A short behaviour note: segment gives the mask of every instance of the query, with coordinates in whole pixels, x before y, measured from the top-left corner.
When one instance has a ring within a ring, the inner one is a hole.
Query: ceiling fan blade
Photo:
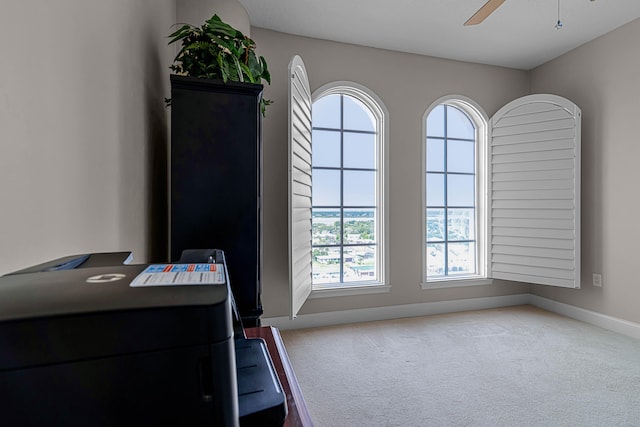
[[[476,25],[481,23],[499,7],[503,4],[505,0],[488,0],[475,14],[464,23],[464,26]]]

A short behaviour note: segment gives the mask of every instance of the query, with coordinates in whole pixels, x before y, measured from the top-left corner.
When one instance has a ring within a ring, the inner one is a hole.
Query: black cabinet
[[[183,249],[217,248],[225,250],[231,285],[239,311],[246,327],[258,326],[262,309],[260,297],[261,283],[261,170],[262,156],[260,103],[263,85],[229,82],[172,75],[171,80],[170,214],[170,256],[173,261],[178,260]]]

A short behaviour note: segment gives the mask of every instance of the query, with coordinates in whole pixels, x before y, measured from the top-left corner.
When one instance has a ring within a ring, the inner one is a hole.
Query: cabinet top
[[[170,78],[172,89],[182,89],[215,92],[238,93],[248,95],[258,95],[262,93],[264,86],[260,84],[230,81],[225,84],[223,80],[215,79],[199,78],[190,76],[186,76],[171,74]]]

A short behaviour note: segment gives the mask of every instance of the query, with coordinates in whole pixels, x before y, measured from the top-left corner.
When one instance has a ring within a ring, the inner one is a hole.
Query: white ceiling
[[[640,16],[640,0],[560,0],[560,17],[564,27],[560,31],[555,28],[558,12],[558,0],[508,0],[480,25],[464,27],[463,23],[484,4],[487,0],[238,0],[246,8],[253,26],[299,35],[444,58],[529,70],[563,54]]]

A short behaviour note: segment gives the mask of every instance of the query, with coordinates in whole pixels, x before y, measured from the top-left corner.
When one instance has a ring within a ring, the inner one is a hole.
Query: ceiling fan
[[[480,24],[499,7],[507,0],[488,0],[479,10],[464,23],[464,26],[468,26]],[[558,0],[558,23],[556,27],[561,26],[561,22],[559,17],[560,11],[560,4]],[[588,0],[593,3],[597,0]]]
[[[479,10],[464,23],[464,26],[476,25],[482,22],[490,15],[500,6],[506,1],[504,0],[488,0]]]

